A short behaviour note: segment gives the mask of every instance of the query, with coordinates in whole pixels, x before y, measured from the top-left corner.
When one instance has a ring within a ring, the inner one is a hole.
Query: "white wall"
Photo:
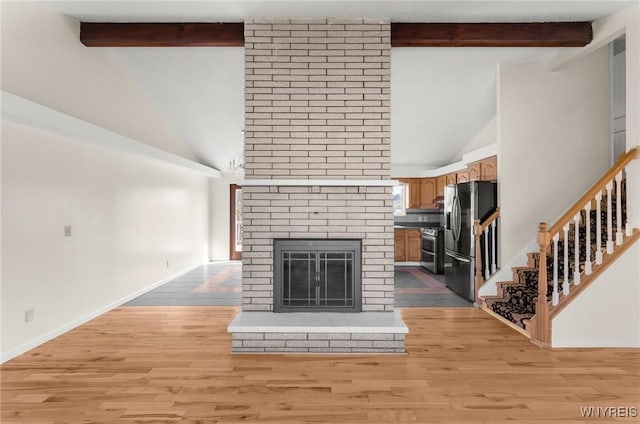
[[[2,359],[6,360],[73,327],[169,277],[203,263],[208,257],[208,178],[172,166],[111,151],[2,120],[2,285],[1,289]],[[24,323],[24,311],[34,307],[36,317],[31,323]],[[72,237],[64,237],[65,225],[72,226]]]
[[[627,150],[640,145],[640,78],[637,77],[640,73],[640,5],[636,5],[616,14],[595,21],[593,25],[593,42],[581,49],[569,49],[557,57],[553,62],[554,68],[561,69],[577,61],[595,49],[606,45],[620,36],[625,35],[626,48],[625,52],[626,68],[626,142]],[[628,197],[628,217],[630,225],[636,228],[640,228],[640,160],[635,160],[627,168],[627,191],[636,195]],[[637,265],[640,266],[640,257]]]
[[[500,177],[499,192],[502,229],[502,250],[500,263],[507,264],[535,235],[540,221],[545,221],[550,225],[576,201],[609,167],[610,139],[608,53],[605,47],[556,72],[549,72],[545,64],[502,65],[498,71],[498,136],[499,144],[498,165]]]
[[[640,347],[640,310],[638,306],[640,299],[640,272],[636,266],[640,251],[640,244],[636,243],[605,271],[571,303],[552,320],[552,347]]]
[[[589,289],[568,307],[553,321],[552,344],[558,346],[640,346],[639,314],[640,304],[640,247],[637,242],[632,248],[597,280],[594,287]],[[598,20],[593,24],[594,37],[593,42],[581,49],[570,49],[555,59],[553,63],[554,69],[564,69],[579,61],[596,49],[603,47],[621,35],[626,36],[626,141],[627,149],[640,145],[640,63],[640,5],[636,5],[614,15]],[[634,160],[627,168],[627,207],[629,224],[636,228],[640,227],[640,160]]]
[[[106,48],[87,48],[79,42],[79,22],[54,12],[45,3],[21,1],[2,2],[1,26],[2,76],[1,84],[3,90],[100,126],[191,160],[195,160],[195,156],[172,127],[168,125],[161,114],[143,93],[133,77],[123,69]]]

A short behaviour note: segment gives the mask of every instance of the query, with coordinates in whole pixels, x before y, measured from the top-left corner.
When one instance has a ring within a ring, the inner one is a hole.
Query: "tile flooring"
[[[241,304],[241,263],[237,261],[225,261],[223,262],[211,262],[184,274],[128,302],[123,306],[237,306]]]
[[[241,306],[241,263],[237,261],[224,261],[222,262],[211,262],[184,274],[128,302],[125,306]],[[444,283],[444,276],[430,273],[422,268],[413,266],[407,267],[395,267],[395,307],[470,307],[471,303],[450,291]]]
[[[421,267],[409,266],[396,266],[394,279],[395,283],[395,307],[467,307],[472,306],[472,303],[454,293],[445,286],[443,274],[434,274]]]

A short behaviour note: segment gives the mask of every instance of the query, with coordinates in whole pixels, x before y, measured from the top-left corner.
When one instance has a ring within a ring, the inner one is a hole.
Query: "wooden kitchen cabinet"
[[[421,258],[421,237],[420,230],[416,228],[417,229],[410,229],[406,230],[406,260],[410,262],[419,262]]]
[[[399,180],[408,184],[408,203],[407,207],[413,209],[427,209],[436,207],[435,201],[436,193],[436,178],[400,178]]]
[[[394,235],[395,247],[394,260],[397,262],[402,262],[406,261],[406,229],[394,229]]]
[[[409,203],[408,207],[414,209],[421,208],[422,203],[421,182],[421,178],[412,178],[408,179],[409,187]]]
[[[436,178],[422,178],[420,186],[420,208],[425,209],[432,208],[436,208],[435,199],[437,190],[436,183],[437,185]]]
[[[481,180],[486,181],[497,181],[497,156],[493,156],[480,161],[481,169]]]
[[[497,181],[497,156],[493,156],[482,160],[469,164],[467,168],[469,181]]]
[[[406,185],[405,197],[405,208],[417,208],[419,204],[420,189],[419,179],[413,178],[394,178]]]
[[[457,182],[457,174],[455,173],[450,173],[445,175],[446,179],[446,185],[455,185]]]
[[[444,196],[444,191],[445,187],[447,184],[447,180],[446,175],[441,175],[436,178],[436,197],[439,197]]]
[[[481,162],[476,162],[468,165],[467,168],[468,173],[469,177],[469,181],[478,181],[482,179],[481,166]]]
[[[394,231],[394,237],[395,247],[394,258],[395,262],[419,262],[421,258],[421,237],[419,228],[396,228]]]
[[[465,171],[458,171],[456,174],[456,178],[458,183],[462,183],[470,181],[469,180],[469,171],[467,170],[463,170]]]

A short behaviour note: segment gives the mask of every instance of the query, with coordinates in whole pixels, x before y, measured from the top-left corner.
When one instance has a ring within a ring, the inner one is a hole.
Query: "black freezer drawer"
[[[462,256],[456,253],[449,251],[445,251],[445,283],[451,290],[460,296],[473,302],[475,301],[474,280],[474,258],[470,257]]]

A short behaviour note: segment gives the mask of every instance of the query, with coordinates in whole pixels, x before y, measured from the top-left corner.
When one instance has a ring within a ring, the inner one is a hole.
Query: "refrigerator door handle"
[[[454,241],[457,239],[456,234],[456,227],[457,229],[456,222],[456,209],[455,204],[456,198],[456,194],[454,194],[451,206],[451,223],[450,221],[451,229]]]
[[[449,252],[445,252],[446,255],[457,260],[461,262],[468,263],[472,262],[470,261],[472,260],[456,255]]]
[[[460,201],[457,193],[454,198],[454,219],[455,217],[453,232],[454,230],[454,238],[456,242],[459,240],[461,231],[461,210]]]

